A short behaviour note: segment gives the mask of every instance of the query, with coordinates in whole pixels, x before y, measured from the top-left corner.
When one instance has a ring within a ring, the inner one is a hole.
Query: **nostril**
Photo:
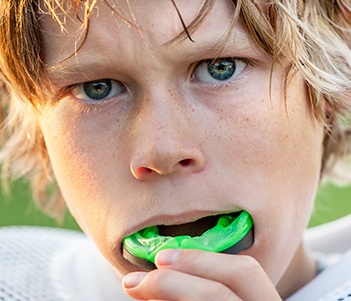
[[[145,167],[140,167],[137,169],[137,173],[140,174],[146,173],[150,173],[153,171],[149,168]]]
[[[186,159],[179,161],[179,164],[185,167],[191,164],[191,159]]]

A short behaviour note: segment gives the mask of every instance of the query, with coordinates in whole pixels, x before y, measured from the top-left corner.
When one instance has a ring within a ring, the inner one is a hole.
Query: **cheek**
[[[41,118],[42,131],[56,178],[61,191],[69,209],[81,227],[88,235],[92,235],[92,231],[100,231],[104,224],[111,208],[118,203],[107,197],[107,184],[111,187],[111,183],[106,183],[106,179],[110,179],[112,183],[123,182],[120,177],[124,174],[116,171],[123,168],[122,164],[117,160],[125,150],[117,146],[124,144],[118,142],[119,137],[109,132],[114,123],[114,128],[118,127],[118,121],[110,115],[94,117],[87,122],[87,116],[83,114],[78,114],[65,106],[59,104],[56,108],[47,111]]]
[[[271,100],[268,94],[262,101],[257,100],[255,94],[246,96],[248,103],[254,103],[254,105],[248,106],[243,109],[238,108],[234,111],[229,108],[222,108],[221,119],[218,123],[210,140],[212,149],[211,157],[215,159],[212,165],[226,166],[236,181],[241,181],[239,186],[238,193],[244,193],[250,195],[257,193],[256,197],[260,199],[264,196],[267,201],[266,205],[274,203],[274,208],[281,206],[289,206],[290,202],[283,202],[286,197],[290,200],[294,199],[293,206],[297,206],[300,200],[310,200],[314,194],[318,183],[322,152],[323,129],[314,119],[310,111],[307,97],[302,89],[303,83],[299,82],[300,86],[291,84],[290,91],[303,91],[301,92],[292,92],[287,95],[286,101],[277,93],[273,93]],[[254,202],[253,206],[258,206]]]
[[[313,118],[308,105],[307,97],[302,93],[289,93],[286,102],[286,108],[284,102],[279,109],[272,108],[272,112],[269,119],[258,127],[259,137],[251,142],[257,146],[252,150],[247,158],[247,168],[253,172],[251,176],[256,186],[253,190],[259,191],[262,206],[252,205],[252,209],[256,214],[257,227],[258,231],[257,251],[256,256],[263,265],[275,284],[279,279],[295,253],[297,247],[300,243],[303,232],[307,225],[312,210],[319,181],[322,153],[323,128]],[[266,171],[261,174],[256,172],[260,169]]]

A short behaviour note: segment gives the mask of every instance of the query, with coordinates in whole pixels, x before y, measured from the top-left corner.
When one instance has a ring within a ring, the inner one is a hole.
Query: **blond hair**
[[[351,101],[351,7],[350,0],[311,0],[307,1],[285,0],[275,0],[267,1],[266,12],[252,0],[233,0],[236,10],[233,19],[233,27],[238,18],[242,19],[254,41],[274,60],[288,60],[292,69],[301,73],[309,89],[311,105],[316,119],[325,126],[324,150],[321,175],[329,173],[336,161],[347,157],[350,152],[350,132],[348,123],[342,121],[342,116],[347,116]],[[37,0],[0,0],[0,64],[1,140],[2,146],[0,154],[3,177],[14,179],[26,177],[30,183],[34,197],[38,205],[47,213],[53,216],[59,216],[65,206],[58,188],[55,184],[55,179],[37,119],[43,101],[51,95],[50,82],[47,77],[41,55],[40,40],[41,33],[38,19],[40,8]],[[184,23],[185,31],[175,38],[190,37],[212,6],[215,0],[205,0],[203,7],[198,16],[187,27]],[[96,0],[76,0],[73,8],[83,7],[84,17],[76,15],[82,23],[82,27],[88,31],[89,15],[96,4]],[[64,28],[64,18],[60,19],[57,11],[65,12],[60,0],[41,0],[53,18]],[[111,7],[120,17],[124,18],[116,9]],[[170,0],[176,7],[175,2]]]

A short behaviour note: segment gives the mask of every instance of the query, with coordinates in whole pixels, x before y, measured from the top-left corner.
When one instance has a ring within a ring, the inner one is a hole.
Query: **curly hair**
[[[348,159],[350,151],[350,122],[345,122],[351,102],[351,0],[269,0],[264,7],[253,0],[232,0],[236,8],[232,23],[233,29],[238,19],[242,20],[254,41],[275,61],[283,60],[289,62],[291,70],[301,73],[308,88],[312,110],[317,121],[325,126],[324,151],[322,162],[321,177],[332,173],[333,167],[339,159]],[[0,162],[2,166],[2,175],[4,179],[16,179],[24,177],[30,182],[34,198],[39,206],[49,215],[59,217],[64,207],[64,202],[57,186],[45,145],[37,120],[44,102],[52,93],[42,58],[40,16],[45,9],[60,25],[63,31],[65,26],[65,10],[70,9],[76,10],[76,17],[82,23],[83,43],[89,31],[89,17],[98,0],[77,0],[70,6],[62,0],[0,0],[0,74],[1,140]],[[204,0],[203,7],[189,25],[184,24],[175,2],[170,0],[177,11],[185,30],[169,42],[179,39],[189,38],[214,4],[214,0]],[[118,16],[131,24],[108,0],[104,0]]]

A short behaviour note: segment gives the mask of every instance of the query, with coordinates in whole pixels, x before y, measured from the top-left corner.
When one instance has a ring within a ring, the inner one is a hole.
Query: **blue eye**
[[[106,100],[120,94],[124,93],[126,89],[124,85],[118,81],[113,80],[109,79],[102,79],[100,80],[86,82],[75,85],[71,87],[71,91],[72,95],[78,99],[90,102],[94,102]]]
[[[223,58],[219,59],[213,60],[208,60],[200,62],[195,68],[193,74],[195,81],[207,83],[212,83],[214,84],[226,82],[233,78],[237,76],[244,70],[247,65],[247,63],[242,60],[234,58]]]

